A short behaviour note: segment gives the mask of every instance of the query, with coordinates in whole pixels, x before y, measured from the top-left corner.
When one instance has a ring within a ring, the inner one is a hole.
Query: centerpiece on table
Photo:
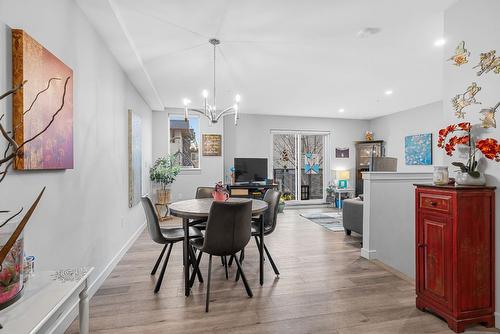
[[[229,197],[229,193],[226,187],[225,188],[223,184],[220,180],[218,183],[216,183],[214,190],[212,193],[212,197],[213,197],[215,201],[226,201]]]
[[[150,180],[161,186],[157,190],[157,204],[165,205],[170,202],[171,194],[170,190],[170,186],[175,180],[175,179],[181,170],[180,165],[176,160],[175,156],[171,155],[166,155],[168,156],[158,158],[150,169]]]
[[[439,136],[437,146],[445,150],[448,156],[452,156],[457,146],[461,145],[466,148],[468,157],[466,162],[452,162],[452,165],[459,168],[456,175],[456,183],[460,185],[484,185],[486,181],[484,174],[477,170],[478,165],[478,161],[475,154],[479,152],[486,158],[490,160],[500,161],[500,146],[497,140],[492,138],[480,139],[475,138],[472,133],[473,127],[468,121],[456,124],[450,125],[439,131]]]

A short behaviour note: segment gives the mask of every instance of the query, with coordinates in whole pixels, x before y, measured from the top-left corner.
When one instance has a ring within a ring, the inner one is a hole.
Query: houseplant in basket
[[[497,140],[492,138],[480,139],[474,137],[472,133],[473,127],[468,121],[463,123],[453,124],[439,131],[438,147],[444,149],[448,156],[452,156],[457,146],[462,145],[467,151],[467,160],[465,163],[461,162],[452,162],[453,165],[459,168],[456,175],[456,183],[460,185],[484,185],[486,182],[484,173],[477,171],[478,161],[476,157],[476,153],[481,153],[486,158],[490,160],[500,161],[500,146]]]
[[[175,179],[180,172],[181,168],[174,155],[169,155],[157,159],[154,164],[150,169],[150,180],[159,185],[160,186],[157,190],[157,204],[167,204],[170,200],[170,190],[169,186],[173,183]]]

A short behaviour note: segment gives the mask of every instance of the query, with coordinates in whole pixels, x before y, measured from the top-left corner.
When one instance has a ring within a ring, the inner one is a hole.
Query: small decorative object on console
[[[221,181],[219,181],[215,186],[214,190],[212,193],[212,195],[215,201],[225,201],[229,198],[229,194],[228,190],[224,187]]]
[[[445,185],[449,183],[449,178],[448,167],[446,166],[434,166],[433,181],[434,184],[439,185]]]
[[[438,147],[445,149],[447,155],[452,156],[456,146],[459,145],[465,145],[468,150],[468,158],[465,164],[461,162],[454,162],[451,164],[461,169],[457,172],[456,183],[460,185],[485,185],[485,180],[484,175],[477,170],[476,152],[481,152],[487,159],[491,160],[500,161],[500,146],[496,139],[490,138],[475,140],[471,134],[472,127],[469,121],[457,124],[453,124],[439,131]],[[452,136],[446,143],[446,138],[451,134],[457,132],[462,132],[463,136]]]
[[[368,141],[373,141],[374,135],[373,137],[373,132],[371,131],[366,131],[365,134],[365,140]]]
[[[10,305],[21,297],[24,283],[23,276],[23,261],[24,239],[22,232],[10,249],[7,256],[0,266],[0,310]],[[13,233],[17,225],[17,222],[11,222],[3,226],[0,236],[0,247],[4,247],[10,237]]]

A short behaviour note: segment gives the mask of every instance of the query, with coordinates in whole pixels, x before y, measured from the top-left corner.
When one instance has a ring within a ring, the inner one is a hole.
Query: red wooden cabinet
[[[433,312],[446,320],[450,328],[456,332],[463,332],[466,325],[480,323],[489,327],[494,326],[494,277],[495,273],[494,256],[494,236],[495,187],[467,187],[416,185],[415,199],[416,205],[416,304],[417,308]]]

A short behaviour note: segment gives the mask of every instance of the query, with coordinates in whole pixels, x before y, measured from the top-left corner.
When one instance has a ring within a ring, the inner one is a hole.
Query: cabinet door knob
[[[430,204],[432,206],[437,206],[438,203],[434,201],[431,201]]]

